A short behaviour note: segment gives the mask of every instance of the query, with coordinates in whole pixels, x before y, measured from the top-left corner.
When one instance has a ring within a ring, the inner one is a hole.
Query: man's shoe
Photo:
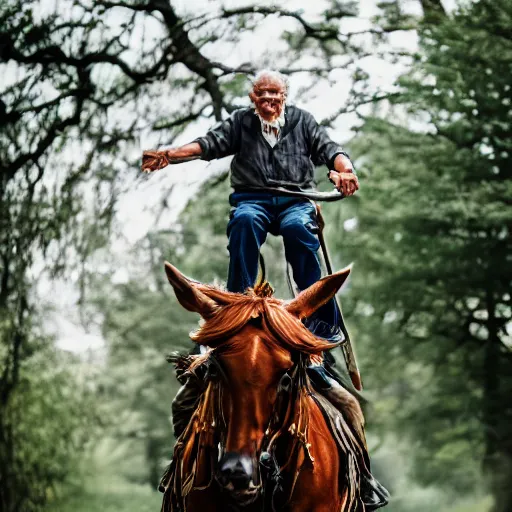
[[[313,318],[310,320],[305,322],[305,326],[316,336],[324,339],[332,343],[336,343],[341,342],[345,340],[345,336],[341,328],[337,325],[333,326],[322,320]]]

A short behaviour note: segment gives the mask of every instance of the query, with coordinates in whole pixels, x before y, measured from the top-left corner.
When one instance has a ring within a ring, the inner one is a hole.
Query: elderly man
[[[274,71],[264,71],[257,74],[250,96],[254,106],[237,110],[227,119],[213,127],[205,136],[181,147],[159,151],[146,151],[143,155],[143,171],[151,172],[171,164],[197,159],[210,160],[234,155],[231,165],[231,184],[234,190],[229,199],[232,208],[227,229],[230,258],[227,286],[229,291],[241,292],[254,285],[257,277],[259,253],[268,233],[283,236],[286,257],[292,268],[294,279],[299,289],[305,289],[321,277],[321,268],[317,253],[319,245],[315,206],[307,199],[286,196],[267,191],[272,187],[306,191],[314,188],[314,165],[326,165],[330,171],[328,176],[338,190],[346,196],[354,194],[358,188],[358,181],[352,164],[346,152],[328,136],[324,128],[317,123],[310,113],[286,103],[288,84],[286,76]],[[340,314],[335,301],[331,300],[309,320],[308,327],[317,335],[336,342],[343,337],[340,327]]]

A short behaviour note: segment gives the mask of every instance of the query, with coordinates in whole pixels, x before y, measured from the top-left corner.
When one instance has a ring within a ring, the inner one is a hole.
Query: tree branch
[[[323,119],[320,123],[323,127],[324,126],[330,127],[334,121],[342,114],[351,113],[357,110],[360,106],[368,104],[375,103],[388,99],[400,97],[401,93],[385,93],[387,94],[375,95],[373,96],[342,107],[329,117]]]

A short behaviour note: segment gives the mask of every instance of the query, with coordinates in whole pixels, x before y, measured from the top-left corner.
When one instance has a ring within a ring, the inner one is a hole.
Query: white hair
[[[252,82],[253,86],[258,83],[261,79],[265,78],[269,78],[281,81],[284,86],[286,96],[289,90],[289,78],[277,70],[264,69],[257,72],[254,79]]]

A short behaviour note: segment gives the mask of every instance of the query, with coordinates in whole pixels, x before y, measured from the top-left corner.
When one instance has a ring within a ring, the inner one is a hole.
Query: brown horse
[[[253,290],[240,294],[231,293],[190,280],[166,261],[165,270],[179,302],[186,309],[200,314],[205,321],[191,339],[212,349],[197,358],[188,370],[191,375],[204,363],[209,362],[211,374],[192,419],[175,446],[173,460],[161,482],[164,493],[162,512],[218,512],[232,510],[257,511],[328,512],[357,512],[366,510],[362,482],[376,482],[371,477],[364,438],[362,412],[356,399],[346,392],[343,415],[335,411],[325,398],[313,391],[305,370],[306,365],[320,363],[322,351],[333,348],[332,344],[315,337],[301,322],[333,297],[349,275],[348,268],[324,278],[287,303]]]

